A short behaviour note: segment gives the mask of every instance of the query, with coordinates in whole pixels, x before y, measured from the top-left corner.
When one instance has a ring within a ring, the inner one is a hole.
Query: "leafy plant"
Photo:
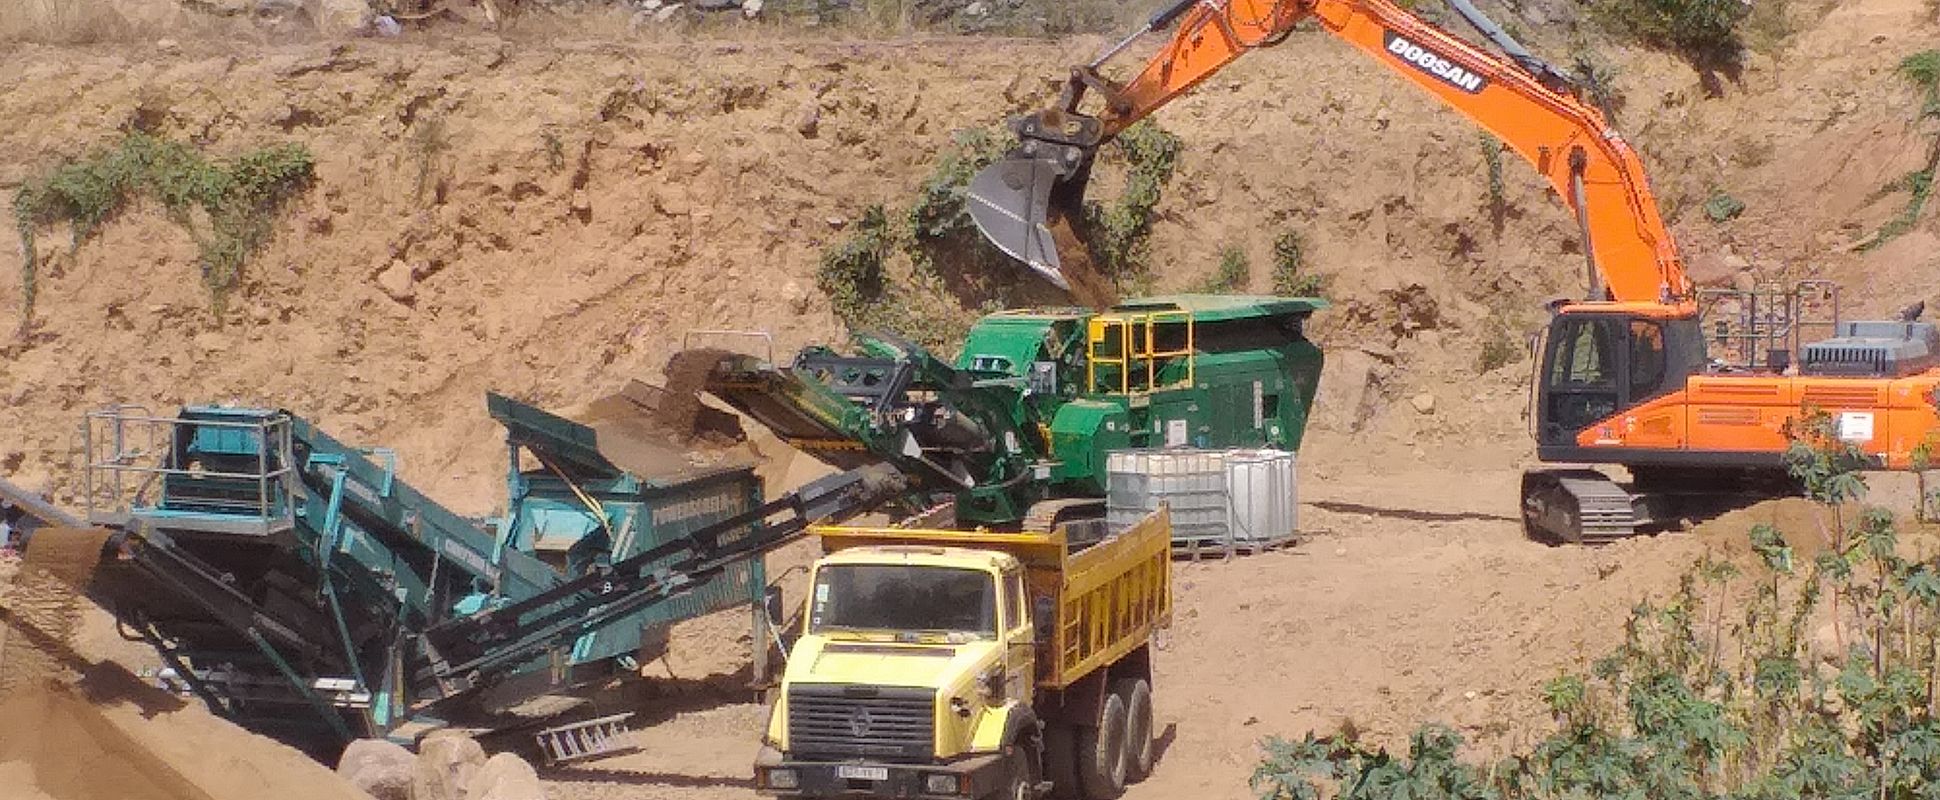
[[[1093,202],[1087,203],[1084,222],[1089,234],[1087,238],[1096,261],[1106,273],[1122,278],[1135,278],[1147,272],[1147,243],[1159,200],[1174,171],[1181,141],[1148,119],[1131,126],[1115,138],[1116,148],[1126,167],[1126,185],[1117,201],[1108,206]]]
[[[1523,350],[1511,336],[1508,326],[1500,321],[1492,319],[1488,324],[1477,360],[1476,371],[1480,374],[1485,374],[1523,359]]]
[[[1743,48],[1738,29],[1750,12],[1750,5],[1742,0],[1600,0],[1592,5],[1592,15],[1611,30],[1635,39],[1647,45],[1670,50],[1684,55],[1701,66],[1719,66],[1734,61]]]
[[[1271,277],[1274,294],[1279,296],[1312,297],[1322,295],[1326,286],[1322,276],[1305,272],[1305,244],[1299,233],[1293,230],[1287,230],[1280,234],[1273,242]]]
[[[977,233],[968,210],[968,188],[977,173],[1003,155],[1011,140],[998,128],[975,128],[956,132],[951,146],[941,152],[907,208],[879,205],[870,208],[846,236],[824,251],[817,281],[837,312],[851,330],[874,329],[894,333],[942,353],[961,337],[978,314],[1007,306],[1020,288],[1037,284]],[[1124,283],[1147,279],[1142,261],[1154,207],[1171,172],[1179,140],[1146,122],[1121,134],[1112,153],[1128,170],[1126,191],[1109,207],[1089,203],[1080,226],[1094,252],[1111,254],[1103,263]]]
[[[1940,48],[1917,53],[1903,59],[1899,66],[1899,73],[1924,91],[1924,96],[1920,116],[1940,116]]]
[[[1216,272],[1199,288],[1200,292],[1217,294],[1242,291],[1250,278],[1251,271],[1250,262],[1244,250],[1237,246],[1228,246],[1220,251],[1220,260]]]
[[[1501,141],[1485,132],[1479,135],[1479,142],[1486,169],[1488,185],[1488,209],[1493,232],[1499,236],[1502,232],[1505,224],[1507,209],[1502,157],[1504,146]]]
[[[1860,246],[1862,250],[1875,249],[1913,229],[1932,195],[1936,176],[1940,171],[1940,134],[1936,134],[1932,143],[1927,163],[1923,168],[1910,172],[1882,190],[1883,194],[1905,190],[1909,195],[1908,202],[1897,215]],[[1922,96],[1918,119],[1940,119],[1940,49],[1919,52],[1902,60],[1897,71],[1921,90]]]
[[[1621,69],[1593,51],[1585,49],[1577,52],[1573,58],[1573,64],[1578,81],[1583,85],[1586,97],[1614,122],[1616,115],[1624,106],[1626,98],[1616,83]]]
[[[947,151],[920,186],[916,199],[908,213],[909,222],[916,237],[920,240],[940,238],[973,230],[967,204],[968,188],[975,175],[1004,154],[1005,143],[989,128],[975,128],[957,132],[954,137],[954,147]]]
[[[1910,800],[1940,796],[1940,721],[1935,714],[1936,688],[1940,688],[1940,560],[1904,558],[1892,514],[1869,508],[1858,515],[1850,536],[1803,564],[1782,534],[1770,524],[1751,528],[1744,562],[1700,559],[1666,598],[1636,604],[1624,625],[1624,642],[1584,672],[1560,675],[1541,686],[1542,698],[1556,719],[1556,729],[1533,746],[1491,766],[1460,761],[1458,736],[1438,726],[1425,726],[1413,736],[1405,756],[1366,746],[1350,734],[1267,740],[1250,784],[1263,800],[1337,798],[1827,798]],[[1850,480],[1850,453],[1824,415],[1809,414],[1792,460],[1814,499],[1834,510],[1859,497],[1865,485]],[[1849,647],[1836,636],[1830,645],[1811,633],[1831,600],[1830,617],[1854,633]]]
[[[1708,218],[1717,223],[1727,222],[1740,216],[1746,209],[1746,205],[1740,200],[1726,193],[1714,190],[1710,198],[1703,204],[1703,208]]]
[[[881,205],[873,205],[865,210],[851,235],[823,253],[817,275],[818,286],[830,299],[836,314],[853,328],[866,327],[866,320],[880,312],[887,284],[885,260],[895,243],[886,212]]]
[[[72,248],[79,248],[140,195],[159,201],[171,219],[188,231],[199,245],[201,276],[219,314],[227,293],[238,283],[244,263],[272,238],[276,214],[314,181],[314,157],[300,144],[281,144],[249,152],[226,161],[210,161],[190,146],[142,132],[131,132],[112,150],[100,152],[83,161],[63,165],[44,179],[26,182],[15,195],[14,210],[24,256],[22,270],[24,317],[31,318],[37,292],[38,262],[35,234],[46,227],[65,222],[72,227]],[[198,209],[207,216],[206,230],[191,213]]]
[[[555,132],[549,130],[542,133],[542,140],[546,157],[548,170],[554,174],[563,172],[566,167],[566,159],[563,141]]]
[[[968,214],[967,189],[975,174],[1003,153],[1003,145],[993,128],[959,130],[920,185],[910,208],[893,211],[880,204],[869,207],[847,236],[824,251],[817,281],[838,315],[851,330],[872,330],[896,334],[940,352],[962,337],[972,318],[965,309],[945,298],[938,272],[947,267],[978,276],[1004,267],[1003,256],[978,235]],[[907,272],[892,268],[892,264],[907,264]]]

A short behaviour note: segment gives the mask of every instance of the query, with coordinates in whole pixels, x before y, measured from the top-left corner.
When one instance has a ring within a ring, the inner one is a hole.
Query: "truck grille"
[[[832,757],[861,757],[911,761],[926,760],[933,754],[934,690],[922,688],[798,684],[791,687],[788,696],[789,749],[799,758]]]

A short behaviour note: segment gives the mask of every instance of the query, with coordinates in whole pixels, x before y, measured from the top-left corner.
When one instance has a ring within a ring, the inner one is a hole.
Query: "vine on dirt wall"
[[[188,145],[137,131],[128,134],[115,149],[100,152],[83,161],[65,164],[44,179],[24,184],[14,199],[15,218],[22,244],[23,319],[30,320],[37,292],[38,266],[36,232],[61,222],[72,226],[72,246],[76,250],[138,197],[144,195],[161,203],[171,219],[186,229],[199,245],[201,275],[219,313],[228,291],[238,283],[244,262],[268,242],[273,233],[273,220],[287,202],[308,187],[314,179],[314,158],[301,144],[282,144],[252,151],[226,161],[212,162]],[[200,209],[207,220],[199,223],[193,212]]]
[[[1880,190],[1879,198],[1904,190],[1910,196],[1905,207],[1860,247],[1864,250],[1874,249],[1913,229],[1917,223],[1933,191],[1936,175],[1940,170],[1940,131],[1936,131],[1932,138],[1926,163],[1922,168],[1910,172]],[[1940,49],[1917,53],[1902,60],[1898,72],[1921,91],[1920,107],[1915,122],[1921,124],[1931,120],[1940,121]]]
[[[950,147],[942,151],[905,211],[878,204],[868,208],[846,237],[823,251],[816,281],[835,312],[852,331],[875,330],[898,334],[939,353],[958,343],[978,315],[1008,305],[1021,293],[1014,287],[1035,285],[1036,280],[979,235],[968,213],[967,192],[974,175],[1003,155],[1011,140],[1000,128],[973,128],[957,132]],[[1127,172],[1126,189],[1109,204],[1087,202],[1084,235],[1104,269],[1123,284],[1149,280],[1145,249],[1158,202],[1171,176],[1180,145],[1178,138],[1147,120],[1122,133],[1100,159]]]

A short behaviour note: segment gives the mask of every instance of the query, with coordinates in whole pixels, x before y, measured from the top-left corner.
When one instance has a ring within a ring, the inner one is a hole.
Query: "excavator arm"
[[[1669,305],[1688,314],[1694,294],[1671,236],[1665,228],[1637,155],[1563,74],[1529,54],[1462,0],[1449,0],[1509,55],[1503,57],[1476,47],[1429,24],[1387,0],[1184,0],[1155,14],[1147,25],[1093,62],[1076,68],[1056,105],[1015,121],[1020,145],[976,177],[970,191],[972,217],[989,240],[1063,288],[1094,283],[1098,276],[1067,275],[1062,266],[1077,242],[1066,232],[1080,216],[1085,188],[1098,147],[1251,50],[1282,43],[1299,23],[1309,19],[1413,82],[1493,134],[1534,166],[1550,183],[1575,214],[1584,235],[1590,299]],[[1130,81],[1120,84],[1103,77],[1097,69],[1140,37],[1176,24],[1175,33]],[[1097,112],[1080,110],[1091,94],[1101,101]]]

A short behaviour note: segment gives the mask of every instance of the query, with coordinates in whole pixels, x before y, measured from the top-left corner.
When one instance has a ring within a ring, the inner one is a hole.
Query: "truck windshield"
[[[929,633],[967,633],[994,637],[996,629],[996,595],[993,575],[975,570],[925,566],[897,565],[827,565],[818,570],[810,626],[815,633],[841,629]]]

